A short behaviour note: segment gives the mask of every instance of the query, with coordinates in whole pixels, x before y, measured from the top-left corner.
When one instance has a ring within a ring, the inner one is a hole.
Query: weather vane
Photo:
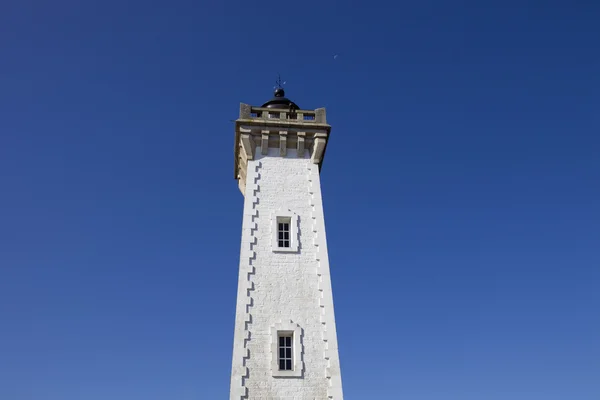
[[[275,89],[283,89],[283,85],[287,84],[286,83],[286,81],[284,81],[282,82],[280,74],[278,74],[278,79],[276,80],[276,84]]]

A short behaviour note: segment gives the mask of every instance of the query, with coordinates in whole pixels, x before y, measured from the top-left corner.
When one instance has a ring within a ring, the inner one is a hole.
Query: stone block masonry
[[[242,231],[230,400],[275,400],[343,400],[335,323],[318,166],[311,157],[310,150],[299,146],[301,153],[295,148],[268,148],[264,153],[258,145],[245,166],[245,198]],[[300,357],[298,376],[273,376],[273,327],[287,324],[301,330],[301,346],[296,357]],[[276,252],[272,247],[272,218],[279,212],[291,212],[297,214],[299,247],[298,252]]]

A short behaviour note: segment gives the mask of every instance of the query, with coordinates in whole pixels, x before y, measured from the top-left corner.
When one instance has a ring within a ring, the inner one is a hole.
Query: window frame
[[[291,247],[291,236],[290,238],[291,230],[291,225],[292,223],[290,219],[285,217],[277,217],[277,241],[278,249],[287,248]],[[287,238],[285,237],[287,232]]]
[[[272,377],[285,377],[294,378],[303,377],[304,368],[303,355],[303,345],[302,330],[299,325],[291,321],[287,322],[281,322],[271,325],[271,357],[272,359],[271,366]],[[291,352],[292,370],[279,370],[279,338],[283,336],[286,337],[291,337]]]
[[[277,349],[278,371],[294,371],[294,356],[293,352],[294,348],[293,338],[294,334],[293,332],[283,331],[278,331],[277,344]],[[284,354],[282,357],[282,349]],[[289,349],[289,356],[287,355],[288,351]],[[282,369],[282,361],[284,366]]]
[[[298,252],[299,246],[299,219],[298,215],[290,210],[279,210],[271,214],[271,224],[272,246],[272,252]],[[279,241],[278,237],[279,231],[279,223],[286,223],[289,222],[289,247],[279,247]]]

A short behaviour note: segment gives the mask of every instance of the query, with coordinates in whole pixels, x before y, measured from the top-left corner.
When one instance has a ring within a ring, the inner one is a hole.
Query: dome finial
[[[286,84],[286,81],[282,81],[280,75],[278,75],[278,79],[276,81],[276,85],[274,88],[274,97],[269,101],[262,105],[262,107],[270,108],[283,109],[296,110],[300,108],[292,101],[285,97],[285,92],[282,86]]]
[[[278,78],[275,83],[276,83],[276,87],[275,85],[274,90],[275,88],[274,93],[275,97],[283,97],[285,96],[285,92],[282,86],[286,84],[286,81],[282,81],[281,76],[282,75],[278,74]]]

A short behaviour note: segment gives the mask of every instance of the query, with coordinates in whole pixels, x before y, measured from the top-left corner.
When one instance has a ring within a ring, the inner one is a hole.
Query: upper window
[[[290,248],[290,218],[286,217],[279,217],[277,222],[278,228],[278,248]]]
[[[299,239],[298,228],[299,220],[298,215],[288,210],[279,210],[271,214],[272,250],[276,252],[297,252],[299,249]]]

